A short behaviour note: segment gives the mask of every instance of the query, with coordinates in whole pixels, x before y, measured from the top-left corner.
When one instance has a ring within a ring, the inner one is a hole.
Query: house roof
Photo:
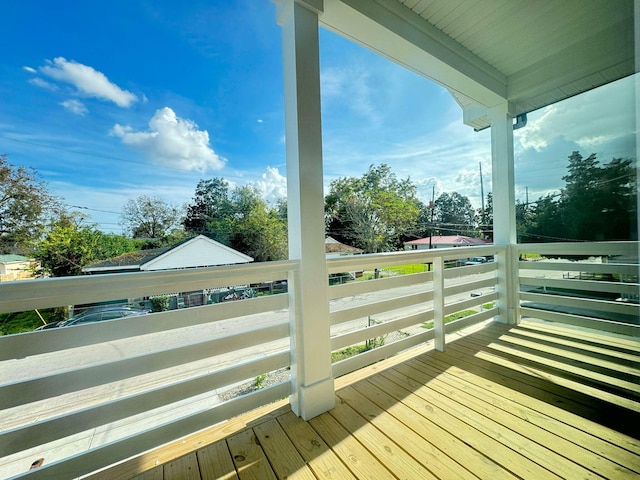
[[[33,260],[32,258],[26,257],[21,255],[11,254],[2,254],[4,255],[0,255],[0,263],[4,263],[4,264],[8,263],[21,262],[27,262]]]
[[[82,272],[89,273],[112,272],[123,271],[160,270],[180,268],[191,268],[242,263],[250,263],[253,258],[202,235],[190,238],[169,247],[145,250],[128,253],[84,267]]]
[[[489,125],[487,109],[508,100],[512,116],[532,111],[635,73],[634,0],[569,0],[555,1],[505,0],[476,1],[444,0],[324,0],[320,21],[325,27],[370,49],[447,88],[463,109],[465,124],[481,129]]]
[[[438,236],[428,237],[407,242],[405,242],[405,245],[410,245],[429,244],[430,242],[434,245],[446,245],[463,246],[482,245],[492,243],[487,240],[478,238],[455,235],[450,236]]]
[[[325,249],[326,253],[351,253],[355,254],[358,253],[362,253],[361,249],[351,246],[345,244],[340,242],[329,236],[325,240]]]

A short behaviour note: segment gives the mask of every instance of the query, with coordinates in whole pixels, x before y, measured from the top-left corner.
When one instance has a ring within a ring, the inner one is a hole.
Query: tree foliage
[[[637,239],[637,208],[636,171],[633,160],[615,158],[601,166],[594,153],[584,158],[577,150],[568,157],[567,174],[563,178],[565,186],[558,195],[547,195],[539,199],[531,209],[526,223],[520,220],[519,231],[522,242],[549,241],[594,241],[633,240]]]
[[[55,222],[42,241],[38,243],[35,252],[35,257],[41,265],[40,275],[56,277],[80,275],[83,267],[93,262],[117,256],[127,252],[135,251],[141,246],[139,242],[120,235],[106,234],[96,229],[94,225],[87,224],[85,216],[76,212],[68,213],[64,212]]]
[[[49,192],[44,182],[39,179],[36,171],[21,166],[17,167],[9,163],[6,155],[0,155],[0,253],[28,253],[30,246],[41,238],[49,220],[59,207],[59,200]]]
[[[180,209],[177,207],[169,204],[160,198],[156,196],[151,197],[144,195],[134,199],[130,199],[123,207],[121,217],[121,223],[129,234],[134,238],[144,239],[150,242],[156,246],[165,246],[182,228],[182,221]]]
[[[191,203],[187,205],[184,223],[184,227],[186,231],[198,234],[205,233],[213,233],[217,240],[223,243],[228,243],[228,227],[224,223],[216,224],[220,221],[229,217],[231,213],[231,205],[229,197],[229,184],[224,178],[214,178],[207,180],[200,180],[196,186],[195,193]]]
[[[330,234],[338,240],[360,248],[369,253],[394,250],[401,247],[402,239],[407,232],[415,230],[420,211],[420,203],[416,196],[416,186],[408,179],[399,180],[386,163],[376,166],[371,165],[361,178],[341,178],[331,182],[329,194],[325,198],[325,212],[327,228]]]
[[[228,182],[220,177],[208,180],[202,180],[198,183],[192,202],[188,205],[184,223],[185,229],[192,234],[206,234],[217,241],[252,257],[257,261],[273,261],[287,258],[287,240],[286,203],[281,201],[274,207],[267,204],[256,189],[248,186],[238,187],[230,192]]]
[[[460,235],[473,236],[477,233],[475,212],[468,198],[456,192],[449,193],[445,192],[438,197],[434,203],[434,217],[435,227],[439,235]]]

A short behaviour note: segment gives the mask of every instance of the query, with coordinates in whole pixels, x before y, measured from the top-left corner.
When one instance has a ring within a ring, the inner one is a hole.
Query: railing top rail
[[[447,260],[477,256],[482,256],[495,255],[504,249],[504,246],[494,245],[484,245],[480,246],[468,246],[462,247],[440,248],[427,250],[388,252],[329,258],[327,262],[329,273],[333,273],[345,271],[351,271],[365,268],[378,267],[416,263],[429,263],[433,258],[441,257]]]
[[[293,260],[257,263],[188,269],[79,276],[20,281],[0,284],[0,312],[22,311],[27,309],[53,307],[94,302],[114,299],[166,294],[177,291],[196,291],[200,289],[230,286],[286,278],[289,271],[297,269],[300,262]],[[110,297],[104,296],[106,291]]]
[[[636,241],[621,241],[617,242],[567,242],[545,243],[517,244],[517,253],[561,254],[568,255],[612,255],[629,256],[638,258],[640,243]]]

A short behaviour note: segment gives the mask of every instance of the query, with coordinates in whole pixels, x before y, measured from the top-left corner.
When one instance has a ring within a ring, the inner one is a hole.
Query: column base
[[[308,386],[299,386],[297,394],[292,394],[290,398],[291,407],[294,413],[306,421],[330,410],[334,408],[335,404],[335,393],[334,380],[332,377]]]

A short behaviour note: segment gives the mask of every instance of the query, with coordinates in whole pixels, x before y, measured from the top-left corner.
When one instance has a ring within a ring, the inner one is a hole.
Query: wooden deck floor
[[[131,478],[132,468],[138,468],[136,479],[376,479],[560,479],[639,479],[640,471],[640,344],[631,340],[528,322],[516,326],[492,325],[448,344],[446,352],[424,351],[415,356],[384,362],[337,380],[337,404],[333,410],[305,423],[284,406],[273,406],[235,420],[192,441],[192,452],[149,469],[150,462],[167,457],[168,451],[106,471],[102,478]]]

